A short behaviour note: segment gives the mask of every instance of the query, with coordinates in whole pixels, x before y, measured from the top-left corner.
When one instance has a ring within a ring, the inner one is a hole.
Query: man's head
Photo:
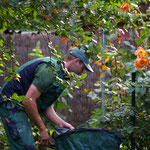
[[[67,62],[66,66],[69,72],[73,72],[79,75],[82,74],[83,70],[85,69],[91,72],[94,72],[89,63],[90,62],[86,55],[85,54],[84,50],[82,49],[80,49],[76,47],[72,48],[68,53],[67,55],[66,53],[66,57],[65,61]]]

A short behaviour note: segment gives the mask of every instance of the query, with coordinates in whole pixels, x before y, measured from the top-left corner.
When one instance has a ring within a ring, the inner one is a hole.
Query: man
[[[58,126],[64,128],[75,129],[72,125],[66,122],[59,117],[54,110],[52,106],[53,102],[57,100],[61,93],[64,89],[64,86],[57,81],[56,76],[53,70],[49,68],[49,65],[54,67],[57,72],[58,77],[63,80],[68,80],[68,77],[65,76],[66,72],[73,72],[79,75],[81,75],[84,69],[86,69],[91,72],[93,71],[85,54],[83,50],[76,47],[73,47],[65,56],[63,63],[59,65],[57,60],[52,57],[41,58],[34,60],[28,62],[16,70],[18,71],[21,77],[19,81],[13,79],[3,85],[0,97],[0,113],[1,119],[4,125],[8,140],[11,150],[36,150],[35,145],[32,134],[31,127],[28,121],[28,116],[33,123],[38,127],[40,133],[41,141],[39,144],[40,148],[46,147],[51,144],[50,138],[46,130],[46,128],[40,116],[40,113],[43,113],[47,118]],[[18,96],[23,95],[29,99],[22,101],[24,108],[10,100],[10,98],[16,92]]]

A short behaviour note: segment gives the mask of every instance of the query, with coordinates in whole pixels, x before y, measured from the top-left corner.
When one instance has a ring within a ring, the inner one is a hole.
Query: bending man
[[[51,143],[50,138],[46,130],[46,128],[40,116],[40,113],[43,113],[47,118],[58,126],[64,128],[75,129],[72,125],[63,120],[57,115],[52,106],[53,102],[56,101],[64,89],[65,88],[62,84],[58,83],[56,79],[56,74],[49,67],[49,65],[53,66],[57,71],[57,76],[63,80],[68,80],[67,75],[66,77],[67,72],[73,72],[79,75],[81,75],[84,69],[86,69],[91,72],[93,71],[85,54],[83,50],[76,47],[73,47],[65,56],[63,63],[59,65],[57,62],[58,60],[51,57],[41,58],[34,60],[28,62],[16,70],[21,75],[20,81],[12,79],[11,81],[7,82],[3,85],[0,97],[0,113],[1,119],[4,125],[8,140],[11,150],[36,150],[35,145],[33,137],[30,123],[28,121],[28,117],[37,126],[40,132],[41,141],[39,144],[41,148],[49,146]],[[19,95],[17,96],[26,95],[24,96],[29,99],[22,101],[24,108],[10,100],[10,98],[15,92]]]

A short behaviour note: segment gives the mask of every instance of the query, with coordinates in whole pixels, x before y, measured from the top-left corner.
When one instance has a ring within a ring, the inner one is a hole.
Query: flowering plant
[[[136,68],[141,69],[149,65],[149,61],[145,58],[147,56],[147,52],[141,47],[138,47],[136,51],[135,50],[135,55],[137,55],[137,59],[135,60],[134,65]]]
[[[88,94],[89,97],[99,105],[99,108],[95,109],[91,118],[88,122],[88,126],[103,127],[109,129],[120,129],[124,133],[125,137],[125,146],[122,146],[121,149],[131,149],[131,144],[129,140],[131,134],[133,134],[136,142],[136,148],[140,150],[141,149],[150,148],[149,140],[150,134],[149,125],[150,121],[149,117],[150,113],[150,82],[149,59],[149,39],[148,39],[150,31],[147,23],[142,18],[142,25],[137,24],[133,21],[137,21],[140,14],[137,13],[127,19],[130,23],[126,27],[126,29],[120,28],[115,31],[110,33],[107,38],[105,49],[108,50],[97,54],[97,60],[95,63],[99,69],[97,77],[99,77],[98,81],[94,84],[96,89],[92,90],[85,90]],[[120,7],[120,11],[123,11],[122,15],[130,15],[133,13],[129,12],[129,7],[127,3],[125,3]],[[135,107],[133,108],[131,104],[131,96],[135,90]],[[135,127],[131,119],[134,115],[136,119]],[[132,73],[136,74],[135,82],[132,81]],[[143,30],[140,29],[143,28]]]

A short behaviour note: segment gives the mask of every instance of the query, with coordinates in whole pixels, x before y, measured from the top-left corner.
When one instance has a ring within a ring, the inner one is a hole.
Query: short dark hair
[[[68,53],[66,54],[65,55],[65,60],[68,61],[75,59],[75,58],[77,58],[72,55]]]
[[[78,58],[68,53],[65,55],[65,60],[68,61],[72,60],[76,58]],[[84,63],[80,60],[79,63],[82,64]],[[79,59],[80,59],[80,58],[79,57]]]

